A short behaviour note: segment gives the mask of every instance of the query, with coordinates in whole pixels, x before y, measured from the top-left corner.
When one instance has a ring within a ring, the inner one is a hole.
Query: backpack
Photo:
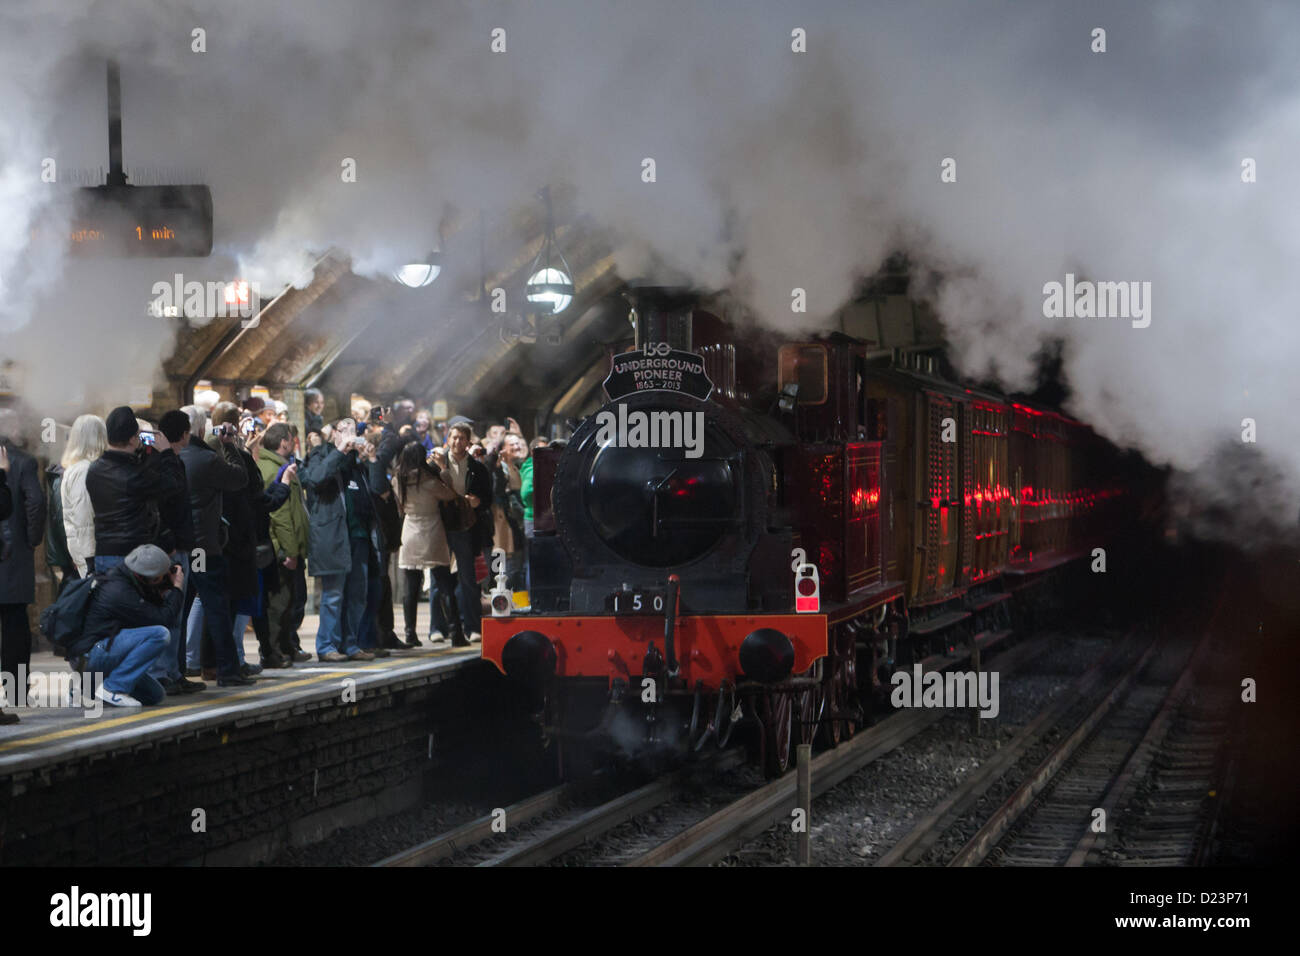
[[[39,629],[59,653],[67,658],[71,649],[82,636],[93,593],[102,581],[102,575],[91,574],[85,577],[70,581],[56,601],[41,612],[39,619]]]

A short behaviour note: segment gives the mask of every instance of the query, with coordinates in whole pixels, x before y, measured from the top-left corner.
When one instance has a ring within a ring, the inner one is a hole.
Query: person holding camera
[[[311,659],[301,649],[297,632],[304,616],[306,597],[306,563],[309,539],[309,520],[298,475],[298,461],[293,455],[293,438],[288,424],[278,422],[266,430],[257,455],[257,464],[267,488],[280,483],[288,486],[288,499],[284,506],[269,513],[269,536],[275,559],[275,580],[266,598],[270,628],[269,647],[263,649],[263,666],[284,667]]]
[[[126,405],[112,409],[105,422],[108,445],[104,453],[89,466],[86,475],[86,487],[94,513],[95,557],[93,571],[103,573],[122,563],[126,555],[141,545],[154,542],[159,534],[158,501],[186,492],[185,470],[164,434],[150,432],[142,438],[134,412]]]
[[[232,633],[242,676],[251,677],[262,671],[264,665],[245,662],[243,639],[248,623],[253,622],[261,653],[270,663],[275,656],[270,651],[270,627],[264,602],[266,572],[274,576],[274,553],[270,542],[269,515],[281,507],[288,498],[289,486],[282,482],[265,483],[254,457],[264,431],[260,418],[242,416],[232,404],[214,409],[214,421],[233,424],[237,421],[240,434],[233,443],[234,451],[247,477],[243,489],[223,494],[223,517],[227,530],[223,553],[227,570],[227,592],[232,604]],[[217,444],[210,439],[209,446]]]
[[[231,604],[227,582],[228,570],[223,548],[225,544],[222,524],[224,495],[241,493],[248,486],[248,476],[236,446],[236,428],[230,421],[213,425],[216,449],[204,442],[201,430],[180,452],[189,491],[196,546],[200,559],[193,563],[191,576],[196,592],[196,602],[202,609],[202,625],[190,632],[187,643],[187,667],[198,669],[200,662],[201,638],[206,632],[216,659],[218,686],[241,686],[253,683],[252,679],[243,675],[234,641]],[[191,414],[191,428],[204,428],[201,418]]]
[[[365,466],[357,460],[365,439],[357,438],[355,421],[343,418],[332,428],[331,441],[311,450],[299,479],[307,492],[309,573],[318,579],[321,592],[320,616],[316,644],[319,661],[374,660],[374,656],[356,644],[367,602],[367,579],[373,535],[378,534]]]
[[[441,477],[457,494],[465,497],[474,515],[472,522],[459,528],[447,527],[447,542],[456,562],[459,608],[465,632],[472,643],[481,640],[481,598],[476,579],[475,556],[480,553],[483,539],[490,540],[492,534],[491,511],[492,493],[491,478],[485,466],[470,455],[469,450],[472,440],[472,430],[466,420],[452,424],[449,431],[447,464]]]
[[[456,501],[457,496],[441,479],[439,469],[427,461],[423,447],[416,441],[402,447],[391,485],[403,517],[398,562],[405,579],[404,615],[407,646],[420,646],[417,630],[417,613],[424,572],[430,569],[432,577],[431,610],[435,609],[432,619],[430,639],[435,641],[434,632],[442,633],[437,623],[440,617],[454,647],[469,646],[462,627],[450,566],[451,558],[441,516],[440,503]]]
[[[169,654],[172,621],[178,618],[183,606],[184,569],[154,544],[137,546],[106,574],[90,598],[81,638],[68,647],[69,661],[84,658],[77,669],[103,674],[103,682],[96,690],[96,696],[112,707],[134,707],[161,702],[166,696],[163,686],[148,673],[160,658]]]

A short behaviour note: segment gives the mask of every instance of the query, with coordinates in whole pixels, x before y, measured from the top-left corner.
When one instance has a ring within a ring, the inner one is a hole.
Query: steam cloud
[[[94,3],[18,0],[0,13],[0,326],[3,354],[29,367],[23,390],[34,407],[66,397],[72,383],[146,383],[173,345],[166,324],[143,315],[152,282],[171,277],[260,279],[265,290],[298,281],[316,253],[335,245],[352,253],[356,271],[378,275],[433,244],[442,203],[501,216],[547,182],[573,185],[579,211],[615,237],[620,272],[638,275],[652,260],[691,275],[701,286],[737,289],[763,321],[784,327],[829,315],[896,248],[943,277],[932,294],[963,371],[1025,387],[1043,338],[1062,337],[1072,412],[1112,439],[1186,472],[1202,497],[1243,487],[1223,475],[1258,458],[1270,479],[1249,483],[1251,504],[1276,522],[1293,525],[1300,493],[1300,421],[1294,412],[1298,328],[1294,312],[1300,190],[1289,169],[1300,134],[1300,75],[1293,69],[1300,10],[1289,4],[1076,3],[807,3],[455,3],[336,0]],[[103,60],[113,54],[122,64],[127,166],[200,167],[217,204],[218,250],[208,262],[71,262],[29,248],[27,234],[62,186],[40,182],[41,158],[55,157],[61,172],[106,165]],[[1042,286],[1071,272],[1100,281],[1151,281],[1153,324],[1136,330],[1124,319],[1044,319]],[[1238,456],[1242,418],[1256,419],[1260,444]],[[808,290],[809,316],[790,314],[791,288]],[[489,52],[490,30],[506,29],[507,53]],[[358,182],[340,182],[342,158],[357,159]],[[940,183],[940,161],[957,160],[957,183]],[[807,30],[808,53],[790,52],[793,28]],[[1106,28],[1107,53],[1090,51],[1092,28]],[[1241,182],[1243,158],[1258,162],[1258,183]],[[642,158],[655,158],[658,182],[641,182]],[[191,52],[193,28],[207,30],[207,53]]]

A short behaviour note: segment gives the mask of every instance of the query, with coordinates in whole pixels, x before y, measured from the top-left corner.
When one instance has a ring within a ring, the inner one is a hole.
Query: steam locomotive
[[[534,466],[535,536],[529,541],[531,611],[484,618],[482,656],[532,695],[534,709],[560,752],[646,758],[728,744],[740,733],[771,775],[786,771],[798,742],[834,745],[856,732],[871,696],[887,685],[891,672],[963,641],[985,640],[1008,629],[1011,586],[1090,553],[1112,525],[1119,494],[1111,448],[1076,420],[943,380],[923,352],[906,359],[839,332],[794,339],[736,329],[677,290],[650,287],[633,294],[634,349],[613,357],[605,407],[582,422],[562,450],[538,449]]]

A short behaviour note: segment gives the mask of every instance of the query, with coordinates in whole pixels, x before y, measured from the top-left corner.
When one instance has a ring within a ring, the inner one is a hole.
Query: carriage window
[[[798,405],[816,405],[825,403],[827,398],[828,356],[826,348],[821,345],[787,345],[781,347],[778,354],[779,362],[779,385],[783,388],[788,384],[798,384]]]
[[[884,398],[867,398],[866,403],[866,427],[868,440],[875,441],[888,441],[888,401]]]

